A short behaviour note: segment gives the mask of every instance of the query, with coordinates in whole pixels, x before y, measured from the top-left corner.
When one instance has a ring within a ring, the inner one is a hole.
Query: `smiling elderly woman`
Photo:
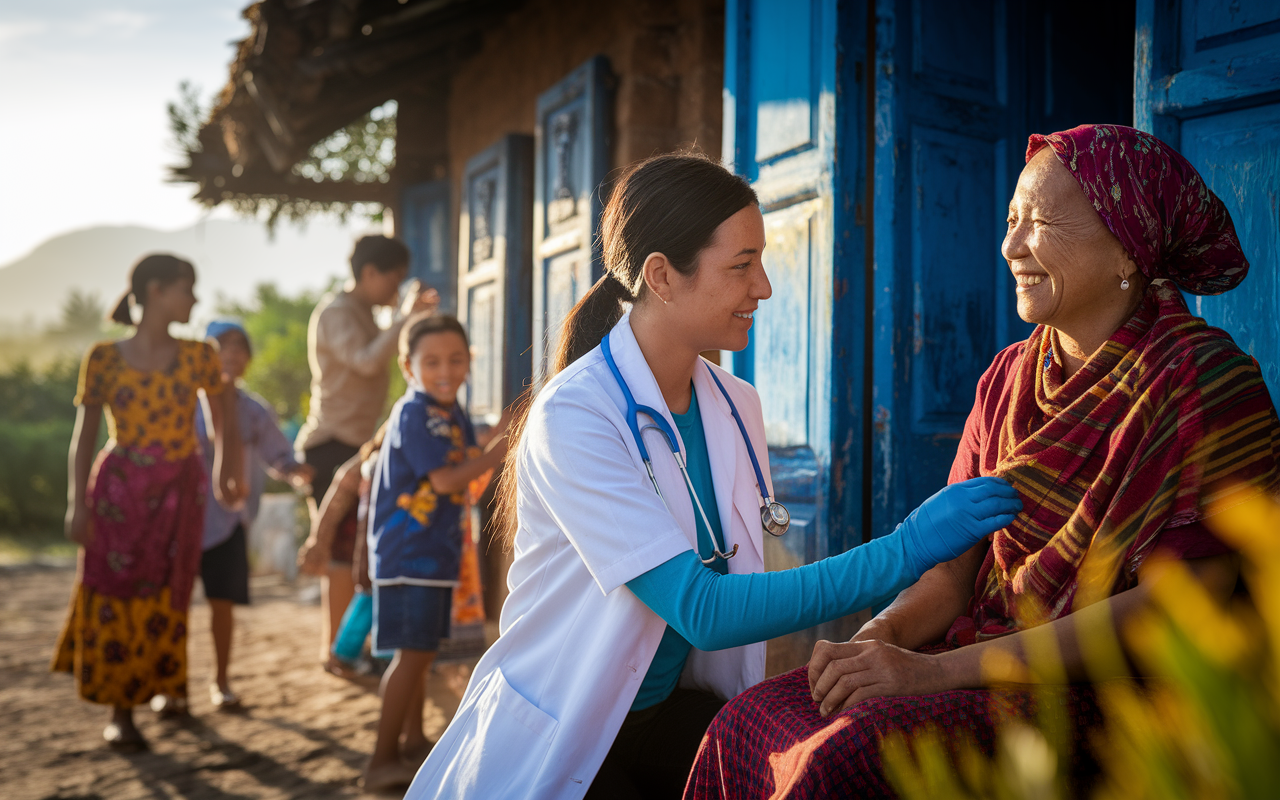
[[[1086,678],[1078,637],[1101,613],[1122,622],[1145,604],[1148,590],[1138,569],[1156,549],[1186,562],[1219,597],[1231,592],[1238,568],[1234,556],[1200,524],[1210,501],[1235,487],[1274,490],[1280,456],[1280,424],[1256,363],[1219,330],[1192,316],[1174,284],[1197,294],[1217,294],[1237,286],[1249,269],[1228,212],[1188,162],[1161,141],[1131,128],[1097,125],[1030,139],[1026,162],[1010,206],[1003,254],[1016,278],[1019,315],[1038,326],[1029,338],[1002,351],[982,377],[949,480],[955,482],[981,475],[1002,475],[1018,489],[1025,507],[1012,524],[957,559],[934,567],[846,644],[818,643],[810,665],[752,688],[724,707],[707,733],[685,796],[726,797],[892,796],[880,764],[879,739],[892,731],[911,733],[930,723],[991,750],[996,719],[1035,715],[1032,692],[983,688],[982,661],[995,650],[1021,660],[1029,628],[1045,622],[1033,635],[1054,637],[1071,680]],[[1101,714],[1087,685],[1074,685],[1060,695],[1076,732],[1072,770],[1079,790],[1095,767],[1086,743]]]

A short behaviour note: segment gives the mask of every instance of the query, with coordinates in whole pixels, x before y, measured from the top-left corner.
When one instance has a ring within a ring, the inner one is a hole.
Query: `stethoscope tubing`
[[[602,354],[623,395],[626,406],[625,419],[636,443],[650,480],[663,503],[667,505],[654,473],[648,449],[644,441],[643,432],[649,429],[657,430],[666,441],[679,470],[689,489],[712,542],[713,554],[710,558],[700,560],[705,564],[711,564],[717,557],[727,559],[733,557],[738,551],[739,547],[736,543],[730,552],[724,552],[720,544],[715,541],[715,535],[700,499],[694,487],[684,459],[679,449],[674,431],[661,413],[651,407],[638,404],[635,399],[614,360],[608,334],[601,342]],[[766,491],[766,484],[749,435],[733,401],[723,384],[708,365],[708,372],[728,404],[732,415],[742,436],[757,479],[757,487],[766,509],[775,504]],[[641,427],[638,418],[642,412],[652,420],[652,424]]]

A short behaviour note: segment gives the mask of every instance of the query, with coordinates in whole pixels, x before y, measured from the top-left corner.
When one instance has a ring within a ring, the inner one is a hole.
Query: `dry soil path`
[[[206,688],[213,671],[207,605],[197,598],[191,614],[190,674],[193,720],[182,724],[161,722],[147,708],[136,711],[140,729],[152,744],[149,753],[121,755],[105,749],[100,735],[109,712],[77,699],[70,676],[49,673],[48,664],[75,578],[71,566],[0,566],[0,786],[0,796],[14,800],[120,800],[174,798],[229,800],[244,798],[345,798],[362,796],[355,782],[372,745],[379,706],[374,690],[324,673],[316,663],[320,607],[298,601],[299,589],[273,576],[253,578],[253,606],[237,609],[236,647],[233,654],[233,686],[247,707],[241,714],[218,713],[211,708]],[[427,734],[434,741],[455,707],[465,672],[447,668],[445,674],[432,677],[432,697],[427,710]]]

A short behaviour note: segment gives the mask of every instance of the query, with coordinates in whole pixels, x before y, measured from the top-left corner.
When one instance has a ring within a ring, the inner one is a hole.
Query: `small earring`
[[[1126,279],[1122,279],[1120,286],[1121,290],[1128,290],[1130,287],[1130,282]]]

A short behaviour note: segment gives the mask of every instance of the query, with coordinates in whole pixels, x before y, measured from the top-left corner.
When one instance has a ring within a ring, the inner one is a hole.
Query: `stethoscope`
[[[730,552],[725,553],[715,539],[715,534],[691,479],[685,461],[678,448],[674,431],[661,413],[651,407],[637,404],[613,358],[609,338],[607,334],[601,342],[603,356],[624,397],[626,422],[632,433],[653,486],[666,507],[666,502],[655,476],[649,454],[643,438],[643,431],[656,430],[663,436],[688,487],[712,541],[713,553],[710,558],[700,559],[705,564],[711,564],[716,558],[729,559],[738,553],[739,545],[735,544]],[[758,489],[764,504],[761,510],[762,528],[772,536],[781,536],[789,530],[790,518],[788,510],[766,493],[766,484],[749,436],[733,401],[720,380],[708,365],[707,370],[728,403],[733,417],[742,436],[756,476]],[[652,423],[641,427],[637,418],[642,413],[650,417]]]

